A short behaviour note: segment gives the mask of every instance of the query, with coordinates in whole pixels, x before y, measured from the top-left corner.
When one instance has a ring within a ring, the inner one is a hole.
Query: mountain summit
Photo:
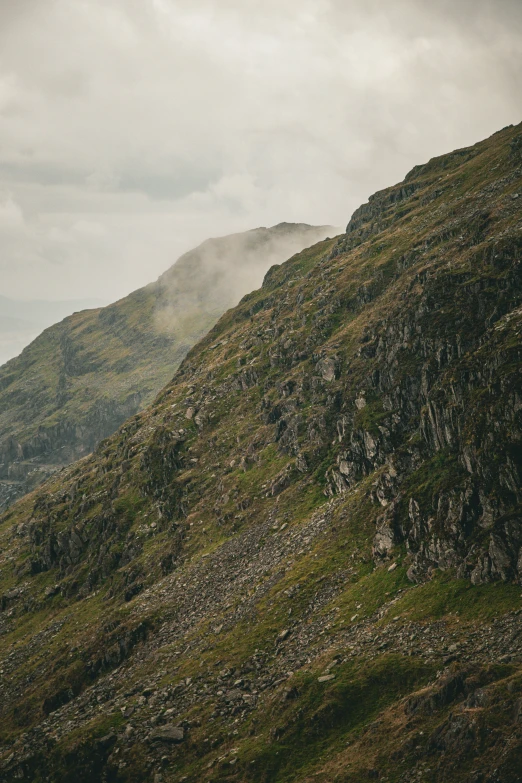
[[[112,434],[125,419],[147,405],[172,376],[187,352],[208,330],[227,309],[237,304],[243,295],[260,285],[267,268],[334,232],[333,228],[283,223],[276,226],[208,240],[197,248],[183,255],[157,282],[136,291],[111,306],[78,312],[46,330],[17,357],[0,368],[0,510],[37,485],[58,468],[89,453],[101,439]]]
[[[189,353],[153,404],[130,419],[89,457],[67,468],[9,510],[1,522],[0,668],[3,676],[0,759],[3,780],[225,783],[381,782],[518,783],[522,756],[522,511],[521,507],[522,125],[504,129],[487,140],[416,167],[403,182],[378,193],[356,212],[341,238],[325,240],[268,271],[260,288],[227,313]]]

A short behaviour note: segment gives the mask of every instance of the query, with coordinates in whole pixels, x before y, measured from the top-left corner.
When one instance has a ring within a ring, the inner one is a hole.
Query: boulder
[[[185,738],[185,732],[183,727],[170,725],[166,725],[152,732],[149,737],[151,741],[157,741],[172,744],[178,744],[183,742]]]

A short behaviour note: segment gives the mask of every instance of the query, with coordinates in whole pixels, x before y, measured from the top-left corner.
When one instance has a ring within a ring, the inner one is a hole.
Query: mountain
[[[0,712],[0,766],[4,781],[271,782],[517,783],[522,755],[522,511],[521,507],[522,125],[505,128],[486,141],[417,166],[401,183],[376,194],[354,214],[343,236],[321,242],[268,271],[261,288],[230,309],[192,350],[152,405],[132,417],[91,455],[66,468],[14,506],[0,519],[0,669],[4,680]]]
[[[104,303],[100,300],[66,300],[56,301],[36,300],[30,301],[14,300],[0,295],[0,366],[10,359],[19,354],[41,331],[74,312],[88,308],[100,307]]]
[[[112,434],[123,421],[149,403],[172,376],[190,347],[206,332],[227,309],[235,305],[244,294],[260,285],[267,268],[331,233],[333,228],[283,223],[271,228],[261,228],[240,234],[209,240],[183,256],[156,282],[107,307],[78,312],[47,329],[18,356],[0,368],[0,509],[7,507],[18,497],[31,490],[58,468],[91,452],[99,441]],[[27,303],[26,309],[10,306],[6,299],[0,301],[0,312],[11,318],[16,311],[25,318],[34,310],[36,319],[54,311],[44,303]]]

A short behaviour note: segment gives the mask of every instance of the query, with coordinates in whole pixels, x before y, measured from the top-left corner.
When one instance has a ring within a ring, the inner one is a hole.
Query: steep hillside
[[[103,306],[106,302],[99,300],[59,300],[55,301],[41,300],[29,300],[25,301],[12,299],[0,295],[0,366],[12,358],[16,356],[46,328],[79,310],[94,308]]]
[[[0,669],[4,679],[0,715],[0,761],[3,780],[61,781],[343,782],[518,783],[522,757],[522,518],[521,514],[522,126],[506,128],[486,141],[416,167],[401,184],[375,194],[353,217],[341,239],[324,241],[267,272],[262,289],[243,298],[190,353],[151,407],[131,419],[91,455],[64,470],[9,511],[0,522]]]
[[[284,223],[269,229],[261,228],[241,234],[209,240],[183,256],[156,282],[107,307],[76,313],[45,331],[17,357],[0,368],[0,510],[40,483],[57,468],[89,453],[101,439],[112,434],[125,419],[147,405],[172,376],[187,352],[227,309],[235,305],[243,295],[259,285],[268,268],[331,233],[333,228]]]

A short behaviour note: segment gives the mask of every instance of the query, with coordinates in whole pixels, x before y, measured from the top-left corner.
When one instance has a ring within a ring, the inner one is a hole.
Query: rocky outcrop
[[[225,310],[235,305],[244,294],[259,283],[268,268],[334,231],[332,227],[282,223],[271,228],[261,228],[241,234],[209,240],[183,256],[156,282],[105,308],[76,313],[48,329],[18,356],[0,369],[0,512],[40,484],[56,470],[90,453],[100,441],[114,433],[123,422],[151,402],[157,393],[172,376],[189,349],[212,326]],[[251,383],[252,370],[245,370],[243,383]]]
[[[152,405],[132,417],[90,455],[53,476],[45,486],[13,506],[0,522],[0,667],[6,680],[0,712],[0,761],[7,782],[38,775],[51,780],[227,780],[381,780],[517,783],[521,748],[521,466],[522,200],[522,162],[516,152],[520,128],[509,128],[473,148],[431,161],[357,211],[347,235],[320,243],[267,272],[262,288],[242,298],[191,351]]]

